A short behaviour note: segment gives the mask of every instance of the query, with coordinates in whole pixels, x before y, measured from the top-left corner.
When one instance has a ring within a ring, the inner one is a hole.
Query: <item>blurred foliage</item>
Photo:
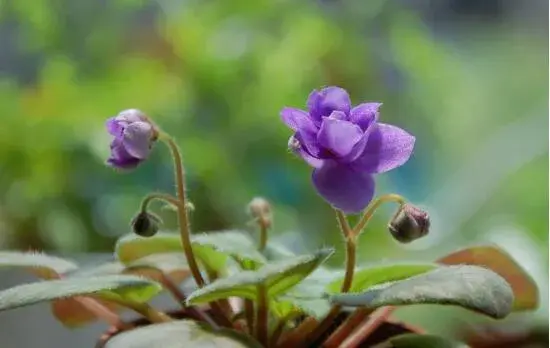
[[[160,143],[152,159],[130,174],[119,175],[102,164],[108,153],[109,138],[104,129],[104,120],[126,108],[141,108],[180,141],[189,177],[189,192],[196,209],[193,215],[193,229],[203,231],[241,226],[247,222],[245,206],[252,197],[262,194],[274,203],[276,232],[304,231],[288,238],[295,245],[317,246],[338,243],[340,239],[329,207],[317,197],[309,181],[310,168],[285,150],[289,133],[277,115],[283,106],[302,107],[310,90],[335,83],[348,89],[355,103],[373,99],[384,103],[381,120],[401,126],[417,136],[415,156],[402,168],[378,177],[378,192],[394,191],[433,208],[436,221],[432,234],[446,237],[428,245],[451,249],[485,239],[506,244],[497,233],[486,238],[486,232],[505,226],[513,229],[535,249],[523,255],[541,255],[543,281],[546,285],[548,266],[548,108],[548,42],[544,1],[523,2],[495,1],[500,7],[481,6],[483,17],[465,6],[481,2],[440,1],[437,6],[431,1],[301,1],[283,0],[229,1],[171,0],[145,1],[1,0],[0,9],[0,244],[5,248],[71,251],[110,251],[115,238],[129,231],[128,224],[143,195],[152,190],[173,190],[171,163]],[[391,257],[418,256],[418,252],[397,246],[384,231],[391,209],[386,209],[362,238],[361,262]],[[513,129],[492,146],[486,145],[506,127]],[[341,249],[332,261],[337,266],[343,255]],[[459,192],[459,196],[442,196],[441,192]],[[461,178],[452,179],[465,168]],[[466,167],[477,155],[483,156]]]

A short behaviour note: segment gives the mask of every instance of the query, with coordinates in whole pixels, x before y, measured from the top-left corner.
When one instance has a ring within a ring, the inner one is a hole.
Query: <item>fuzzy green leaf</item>
[[[375,346],[375,348],[469,348],[466,344],[462,343],[438,336],[432,335],[408,334],[404,334],[402,335],[396,336],[381,344]]]
[[[115,247],[115,253],[119,261],[124,264],[128,264],[132,262],[143,258],[147,256],[160,253],[183,252],[180,236],[178,234],[165,232],[158,232],[155,236],[149,237],[141,237],[133,233],[125,235],[118,240]]]
[[[378,288],[369,290],[360,294],[354,293],[338,294],[328,297],[332,303],[347,306],[363,306],[369,308],[376,308],[391,305],[436,304],[456,305],[496,318],[503,318],[511,312],[514,298],[512,290],[507,282],[497,274],[487,269],[475,266],[450,266],[441,268]]]
[[[489,246],[479,246],[463,249],[450,254],[438,260],[438,263],[449,265],[456,265],[460,264],[475,265],[487,268],[498,274],[506,280],[510,285],[514,293],[514,311],[527,310],[538,308],[540,294],[536,283],[530,275],[507,253],[501,249],[495,246],[487,245]]]
[[[107,300],[125,300],[142,303],[147,301],[161,291],[161,286],[157,283],[138,276],[128,275],[105,275],[107,276],[85,277],[74,277],[58,280],[43,281],[19,285],[2,291],[0,291],[0,311],[16,308],[42,302],[82,295],[93,295],[96,297]]]
[[[42,279],[54,279],[59,277],[59,275],[78,269],[78,265],[70,260],[35,252],[22,252],[2,251],[0,254],[0,268],[24,268],[29,270]]]
[[[355,271],[352,285],[349,292],[362,292],[375,285],[401,280],[433,270],[439,266],[432,264],[394,264],[392,265],[383,265],[360,269]],[[326,292],[331,293],[336,293],[340,292],[344,277],[340,277],[329,284],[326,289]]]
[[[189,320],[182,320],[173,322],[151,325],[124,332],[113,337],[106,343],[105,348],[148,348],[152,347],[175,348],[185,347],[192,348],[214,347],[235,348],[261,348],[261,345],[255,341],[250,337],[243,335],[235,331],[226,329],[214,330]]]
[[[234,259],[247,269],[256,269],[260,266],[266,263],[265,257],[257,250],[257,246],[254,242],[245,232],[237,231],[220,231],[194,235],[192,239],[193,248],[197,256],[206,267],[215,272],[219,272],[225,269],[229,257]]]
[[[253,242],[244,232],[236,231],[221,231],[192,235],[192,242],[193,248],[196,257],[204,267],[213,272],[222,273],[227,266],[228,259],[232,258],[244,263],[253,268],[265,263],[265,258],[257,250]],[[132,234],[124,236],[118,240],[115,248],[117,257],[122,263],[126,264],[149,255],[160,253],[170,253],[177,252],[184,253],[179,234],[163,232],[159,232],[154,236],[145,238]]]
[[[257,289],[258,285],[262,285],[266,287],[268,292],[268,296],[272,298],[283,293],[296,285],[311,273],[333,253],[333,249],[323,249],[314,254],[300,256],[283,261],[267,264],[256,271],[245,271],[235,274],[230,277],[217,280],[203,288],[197,290],[188,297],[188,304],[194,304],[208,302],[233,296],[246,298],[255,300],[257,296]]]

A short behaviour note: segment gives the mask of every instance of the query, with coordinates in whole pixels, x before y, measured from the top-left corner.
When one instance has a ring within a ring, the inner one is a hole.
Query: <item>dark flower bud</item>
[[[409,243],[424,236],[429,232],[430,220],[427,212],[424,211],[415,206],[408,204],[404,204],[393,217],[388,226],[389,231],[396,240],[402,243]]]
[[[150,237],[156,234],[159,230],[159,226],[162,222],[160,218],[153,214],[149,213],[145,211],[139,213],[132,219],[131,224],[134,233],[140,236],[145,237]]]
[[[267,200],[261,197],[256,197],[249,203],[248,207],[250,215],[260,224],[265,228],[270,228],[272,224],[272,219],[271,206]]]

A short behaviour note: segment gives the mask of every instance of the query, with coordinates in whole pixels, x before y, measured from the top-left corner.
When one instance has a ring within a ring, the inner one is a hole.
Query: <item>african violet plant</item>
[[[189,220],[192,205],[187,201],[184,165],[176,142],[141,111],[133,109],[124,111],[107,121],[107,130],[113,137],[108,165],[121,170],[133,170],[147,159],[157,142],[165,143],[173,156],[177,194],[151,193],[143,199],[138,213],[131,223],[133,233],[119,239],[115,248],[116,261],[93,267],[80,267],[72,261],[39,253],[21,253],[8,251],[0,253],[0,266],[28,268],[44,281],[20,285],[0,292],[0,309],[5,310],[51,300],[54,317],[69,327],[81,326],[99,318],[112,326],[97,343],[97,347],[273,347],[448,347],[459,346],[458,342],[427,334],[405,325],[392,323],[389,315],[398,306],[417,304],[455,305],[497,319],[506,317],[510,312],[534,308],[537,304],[537,290],[533,282],[507,254],[493,246],[470,247],[443,257],[432,263],[383,264],[364,268],[356,268],[357,241],[378,208],[385,203],[395,203],[398,207],[388,226],[389,232],[398,242],[407,243],[428,234],[429,215],[396,194],[387,194],[374,198],[374,176],[393,169],[407,162],[413,150],[415,138],[400,128],[379,122],[380,103],[365,103],[352,107],[348,93],[340,87],[329,87],[311,93],[307,101],[307,111],[285,107],[281,113],[282,120],[294,132],[289,141],[289,148],[313,168],[312,182],[318,192],[334,209],[337,223],[344,240],[346,258],[343,270],[330,270],[321,265],[333,254],[333,249],[322,249],[306,255],[295,255],[268,242],[268,233],[273,227],[271,205],[263,198],[254,198],[249,205],[249,211],[259,231],[258,244],[244,231],[222,231],[192,235]],[[161,200],[177,212],[179,233],[159,231],[162,221],[151,211],[150,202]],[[176,299],[177,309],[163,313],[148,302],[164,289]],[[128,308],[140,314],[142,318],[131,322],[123,321],[119,315],[121,308]],[[361,213],[356,226],[349,225],[347,214]]]

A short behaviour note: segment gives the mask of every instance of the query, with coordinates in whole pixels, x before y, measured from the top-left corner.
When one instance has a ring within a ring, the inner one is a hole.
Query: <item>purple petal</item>
[[[133,157],[140,159],[145,159],[148,157],[151,150],[151,141],[153,134],[152,126],[148,123],[144,122],[134,122],[125,127],[123,135],[123,143],[124,147],[129,154]]]
[[[363,103],[353,108],[350,113],[350,121],[360,126],[362,130],[366,130],[377,121],[379,113],[379,109],[382,103]]]
[[[348,115],[345,113],[341,111],[333,111],[330,115],[329,117],[332,118],[340,120],[344,120],[347,121],[348,119]]]
[[[108,119],[106,123],[106,127],[109,133],[114,136],[118,137],[122,134],[123,128],[121,124],[116,120],[116,117],[112,117]]]
[[[309,114],[305,111],[293,108],[286,107],[282,109],[280,114],[283,121],[288,127],[295,131],[303,129],[309,131],[315,132],[316,128],[313,122],[309,117]]]
[[[312,178],[314,184],[319,194],[334,207],[341,210],[346,213],[357,213],[364,209],[373,198],[375,185],[373,177],[367,173],[354,171],[350,167],[327,161],[322,167],[313,171]]]
[[[353,167],[358,170],[374,174],[386,172],[402,165],[410,158],[414,147],[415,137],[398,127],[386,124],[378,123],[373,128],[363,153],[357,160],[353,162]]]
[[[111,155],[107,161],[107,164],[113,167],[124,169],[128,169],[136,167],[141,161],[140,159],[131,156],[126,150],[122,144],[120,140],[116,139],[111,143]]]
[[[343,158],[351,153],[355,145],[359,143],[363,136],[362,130],[356,125],[349,122],[328,117],[323,119],[317,138],[319,144],[338,158]]]
[[[319,168],[324,164],[324,160],[315,157],[310,154],[302,145],[296,138],[295,136],[291,136],[289,140],[288,146],[291,151],[302,158],[306,163],[315,168]]]
[[[327,117],[334,111],[341,111],[348,115],[351,108],[351,101],[347,92],[342,88],[333,86],[325,88],[320,91],[313,91],[308,98],[307,105],[311,117],[316,123],[320,123],[323,117]]]

